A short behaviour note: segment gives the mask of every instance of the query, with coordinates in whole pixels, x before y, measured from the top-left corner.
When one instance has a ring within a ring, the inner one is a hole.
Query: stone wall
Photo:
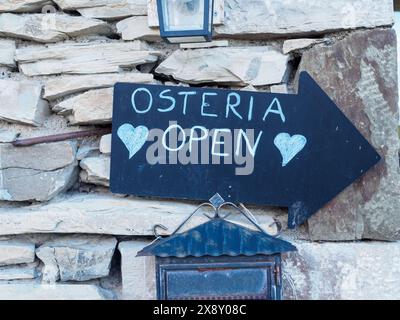
[[[284,294],[286,299],[399,299],[400,263],[400,180],[399,157],[396,37],[393,28],[393,0],[338,0],[334,1],[284,0],[225,0],[219,9],[214,42],[201,45],[166,45],[160,40],[158,29],[149,25],[147,0],[0,0],[0,299],[151,299],[155,297],[154,258],[135,258],[137,251],[151,241],[153,224],[160,223],[172,230],[199,204],[194,202],[159,201],[111,194],[108,190],[110,169],[110,135],[17,148],[10,143],[17,138],[26,138],[100,127],[111,123],[113,84],[120,81],[142,83],[230,88],[280,93],[296,93],[299,71],[307,70],[383,157],[383,161],[341,194],[296,231],[284,230],[282,237],[298,246],[299,251],[284,257]],[[274,217],[286,225],[287,210],[283,208],[249,207],[262,225],[272,234],[277,231],[271,225]],[[204,221],[199,216],[193,223]]]

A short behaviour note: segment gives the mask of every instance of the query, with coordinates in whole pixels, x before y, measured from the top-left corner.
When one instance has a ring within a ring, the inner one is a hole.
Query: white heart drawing
[[[144,126],[139,126],[136,128],[130,124],[127,123],[120,126],[117,132],[118,136],[124,144],[129,152],[129,159],[131,159],[143,146],[148,138],[149,132],[148,128]]]
[[[277,148],[278,148],[282,156],[282,167],[285,167],[305,146],[308,140],[302,135],[295,135],[291,137],[288,133],[281,133],[276,136],[274,143]]]

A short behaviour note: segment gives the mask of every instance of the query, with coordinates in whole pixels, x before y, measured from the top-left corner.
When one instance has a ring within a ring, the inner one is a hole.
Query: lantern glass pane
[[[164,27],[165,31],[175,31],[198,30],[204,30],[204,16],[205,0],[166,0],[162,2],[164,18]]]
[[[271,268],[262,267],[246,268],[231,268],[227,267],[220,270],[216,268],[209,270],[182,270],[170,271],[166,273],[166,280],[168,284],[167,298],[172,300],[183,299],[214,299],[217,297],[222,297],[234,299],[244,299],[248,296],[258,299],[269,298],[270,283],[271,275]],[[181,285],[191,283],[187,286]]]

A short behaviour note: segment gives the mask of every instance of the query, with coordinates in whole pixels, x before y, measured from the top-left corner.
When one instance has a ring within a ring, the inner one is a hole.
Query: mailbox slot
[[[248,299],[255,300],[278,300],[281,298],[280,277],[279,269],[280,261],[280,254],[268,256],[238,257],[225,257],[175,258],[157,258],[156,265],[157,275],[157,285],[158,299],[165,300],[233,300],[237,299],[244,300]]]

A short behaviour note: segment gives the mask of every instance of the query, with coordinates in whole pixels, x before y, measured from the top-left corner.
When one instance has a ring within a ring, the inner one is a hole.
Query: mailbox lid
[[[296,247],[285,241],[275,237],[270,236],[264,233],[247,228],[217,217],[205,223],[183,233],[178,234],[162,239],[156,241],[139,252],[138,256],[177,257],[181,258],[188,257],[197,257],[210,256],[214,257],[223,256],[243,256],[270,255],[285,252],[296,251]]]

